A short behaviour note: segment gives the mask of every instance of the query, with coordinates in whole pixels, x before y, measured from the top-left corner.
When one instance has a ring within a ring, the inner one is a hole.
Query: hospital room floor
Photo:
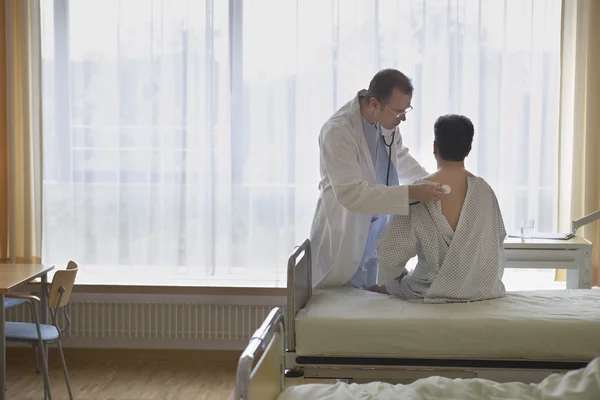
[[[84,351],[77,354],[74,349],[67,349],[65,354],[73,391],[74,398],[80,400],[215,400],[232,398],[235,385],[235,375],[237,364],[236,355],[217,356],[223,361],[194,361],[187,355],[184,360],[172,359],[148,359],[119,355],[113,351],[104,352],[106,357],[101,357],[100,353],[90,355],[90,351]],[[35,373],[35,358],[31,349],[20,349],[16,352],[10,350],[7,359],[7,398],[19,400],[38,400],[43,398],[43,377]],[[50,376],[53,399],[68,399],[66,387],[58,357],[50,353]],[[290,385],[325,381],[305,381],[301,379],[291,379],[286,383]]]

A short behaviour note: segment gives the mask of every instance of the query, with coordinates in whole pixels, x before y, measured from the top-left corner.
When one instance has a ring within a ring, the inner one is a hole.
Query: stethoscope
[[[386,178],[386,186],[389,186],[389,180],[391,164],[391,147],[394,142],[396,129],[392,130],[392,135],[389,144],[387,142],[384,135],[383,135],[381,126],[378,122],[377,125],[377,130],[379,134],[382,137],[384,144],[388,149],[388,162]],[[410,202],[408,206],[415,205],[421,202],[418,201],[414,201],[416,202]]]
[[[389,178],[391,163],[391,146],[394,142],[396,129],[393,130],[391,140],[389,144],[387,142],[384,135],[383,135],[381,126],[378,122],[377,126],[377,130],[379,134],[382,138],[385,145],[388,149],[388,162],[386,178],[386,186],[389,186]],[[441,185],[447,195],[452,191],[448,185]],[[420,203],[418,200],[413,202],[409,202],[409,206],[415,205]]]
[[[377,125],[377,129],[379,134],[382,137],[384,144],[388,149],[388,161],[386,179],[386,186],[389,186],[389,181],[391,162],[391,147],[394,142],[396,129],[393,130],[391,140],[389,144],[387,143],[384,135],[383,135],[381,126],[378,122]]]

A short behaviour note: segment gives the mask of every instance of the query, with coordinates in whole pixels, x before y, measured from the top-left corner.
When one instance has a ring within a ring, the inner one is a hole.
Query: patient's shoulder
[[[439,170],[425,177],[420,181],[430,183],[444,183],[449,180],[461,180],[465,179],[478,178],[478,177],[469,171],[465,169],[458,169],[454,170]]]
[[[469,186],[474,192],[478,197],[485,199],[485,203],[488,204],[490,203],[494,206],[498,207],[498,200],[495,191],[492,186],[485,179],[481,177],[474,177],[469,179]]]
[[[477,187],[486,191],[489,191],[493,193],[494,191],[491,185],[482,177],[476,176],[474,175],[468,178],[469,185],[473,185]]]
[[[432,175],[425,177],[417,180],[412,183],[414,184],[435,184],[439,183],[439,178],[437,178]]]

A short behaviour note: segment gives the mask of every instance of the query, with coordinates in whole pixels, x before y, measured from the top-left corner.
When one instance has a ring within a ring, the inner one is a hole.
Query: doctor
[[[365,289],[377,283],[377,259],[376,250],[377,240],[387,224],[390,215],[409,215],[409,201],[428,202],[442,198],[445,194],[442,187],[428,184],[410,185],[414,181],[429,175],[403,146],[398,126],[412,108],[411,103],[413,87],[409,78],[396,69],[386,69],[377,73],[371,81],[368,90],[362,90],[351,100],[339,109],[323,126],[319,136],[321,180],[319,184],[320,194],[316,207],[310,234],[312,254],[312,285],[317,288],[349,285]]]

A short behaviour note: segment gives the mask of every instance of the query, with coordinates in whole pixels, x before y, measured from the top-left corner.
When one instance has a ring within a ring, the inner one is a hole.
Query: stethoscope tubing
[[[389,178],[391,163],[391,147],[394,142],[396,129],[393,130],[391,140],[389,144],[386,141],[385,137],[383,137],[381,126],[382,125],[378,124],[378,131],[382,138],[385,145],[388,149],[388,162],[386,178],[386,186],[389,186]]]
[[[385,145],[388,149],[388,162],[386,180],[386,186],[389,186],[389,176],[391,164],[391,146],[394,142],[396,129],[393,130],[391,140],[389,144],[387,143],[385,138],[382,133],[381,126],[382,125],[378,124],[378,131],[382,138]],[[421,203],[418,201],[414,202],[409,203],[409,206],[415,205]]]

